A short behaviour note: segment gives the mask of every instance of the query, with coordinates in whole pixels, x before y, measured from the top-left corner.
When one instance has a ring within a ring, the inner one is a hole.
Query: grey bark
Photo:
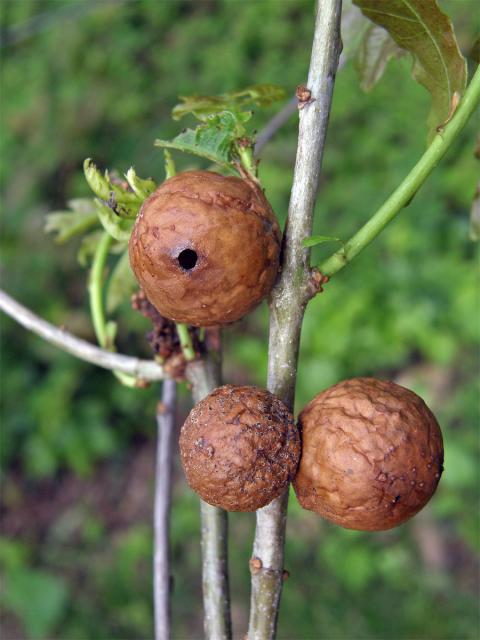
[[[311,235],[312,223],[335,78],[340,50],[340,30],[341,0],[320,0],[318,7],[307,88],[311,93],[311,99],[300,111],[299,134],[295,170],[284,240],[282,268],[280,278],[272,292],[269,343],[268,386],[270,391],[280,397],[289,407],[293,408],[300,335],[305,307],[311,295],[312,275],[309,264],[309,250],[302,247],[302,240]],[[285,530],[288,496],[288,491],[258,512],[253,555],[260,560],[261,569],[252,573],[251,609],[248,640],[267,640],[275,637],[283,574]]]
[[[144,360],[107,351],[76,337],[64,329],[59,328],[44,320],[19,303],[5,292],[0,290],[0,309],[15,320],[25,328],[31,331],[48,342],[78,358],[109,370],[113,370],[132,375],[138,379],[152,381],[162,380],[166,377],[162,367],[154,361]]]
[[[157,411],[157,442],[155,484],[154,517],[154,598],[155,640],[169,640],[171,635],[170,624],[171,616],[170,601],[171,583],[170,560],[170,525],[172,482],[172,459],[175,428],[176,396],[176,382],[168,378],[163,384],[161,399]]]
[[[230,640],[232,635],[230,609],[230,603],[228,569],[228,521],[226,512],[210,505],[200,500],[201,524],[202,574],[205,637],[209,640]],[[219,354],[211,349],[207,358],[189,363],[186,372],[187,378],[192,386],[192,394],[194,402],[198,402],[221,384],[221,363]]]

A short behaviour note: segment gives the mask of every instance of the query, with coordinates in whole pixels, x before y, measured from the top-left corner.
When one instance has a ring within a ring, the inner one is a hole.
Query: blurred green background
[[[323,388],[349,376],[372,375],[394,379],[421,394],[439,418],[446,441],[446,470],[434,501],[410,523],[386,533],[367,534],[342,530],[301,509],[291,497],[286,564],[292,575],[285,585],[279,624],[280,639],[464,640],[478,638],[478,452],[478,311],[477,248],[468,238],[468,214],[479,166],[474,159],[475,125],[472,121],[414,201],[375,243],[329,284],[308,308],[303,331],[298,383],[297,410]],[[313,24],[313,0],[113,2],[22,0],[2,3],[2,60],[1,75],[2,287],[46,318],[93,342],[85,292],[86,274],[76,263],[77,242],[61,247],[43,233],[45,213],[63,207],[70,196],[90,196],[80,168],[85,157],[124,173],[133,163],[139,174],[163,180],[163,157],[152,145],[154,138],[173,136],[184,125],[172,122],[169,113],[179,94],[215,93],[273,81],[291,93],[307,74]],[[3,609],[0,631],[4,639],[114,640],[152,638],[151,529],[155,410],[159,389],[131,390],[120,387],[111,375],[65,355],[2,317],[2,509],[0,551]],[[351,63],[338,75],[314,232],[347,239],[396,186],[423,151],[429,96],[411,80],[409,59],[392,61],[385,77],[370,94],[362,94]],[[174,576],[173,611],[174,638],[200,638],[202,628],[198,501],[186,486],[176,458],[172,535]],[[265,384],[267,315],[265,306],[225,332],[225,378],[226,382]],[[284,221],[295,158],[296,122],[295,115],[263,152],[260,176],[279,218]],[[231,516],[231,577],[235,637],[242,638],[248,621],[249,561],[254,523],[251,513]],[[119,350],[148,357],[147,322],[124,305],[119,314]],[[453,17],[463,51],[468,52],[479,26],[474,0],[439,3]],[[187,390],[182,389],[178,418],[180,425],[190,406]],[[256,114],[258,129],[277,109]],[[195,166],[195,159],[176,156],[180,167]],[[316,258],[330,253],[331,245],[315,249]]]

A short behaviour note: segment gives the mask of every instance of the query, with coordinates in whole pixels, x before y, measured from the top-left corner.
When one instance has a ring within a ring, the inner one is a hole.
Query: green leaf
[[[109,281],[106,298],[106,308],[109,313],[113,313],[124,300],[129,298],[137,289],[138,285],[130,265],[128,251],[125,251],[116,264]]]
[[[238,134],[240,125],[236,116],[228,110],[216,115],[210,115],[205,123],[200,125],[195,129],[187,129],[172,140],[155,140],[155,146],[173,149],[205,158],[227,169],[231,169],[233,143]]]
[[[95,199],[95,203],[97,210],[98,216],[103,227],[114,239],[121,242],[129,240],[134,224],[134,220],[124,218],[117,216],[114,212],[106,203],[99,199]]]
[[[47,233],[56,233],[56,242],[61,243],[66,242],[76,235],[81,235],[86,231],[99,224],[97,213],[93,200],[82,199],[73,200],[68,203],[72,211],[64,211],[54,212],[47,214],[44,230]]]
[[[79,263],[82,267],[87,267],[103,235],[103,230],[97,230],[92,232],[85,235],[82,239],[77,255],[77,259]]]
[[[137,176],[135,171],[132,166],[126,174],[126,178],[130,186],[133,191],[141,200],[145,200],[150,194],[154,192],[157,187],[156,183],[150,178],[148,179],[142,179]]]
[[[432,106],[427,122],[430,138],[434,135],[437,127],[446,120],[449,115],[455,94],[463,95],[467,80],[466,62],[459,49],[450,19],[440,10],[436,1],[414,0],[391,0],[387,3],[376,0],[354,0],[354,2],[371,21],[385,28],[400,47],[408,51],[413,55],[414,61],[412,73],[414,78],[430,92],[432,99]]]
[[[302,247],[312,247],[322,243],[331,242],[338,242],[343,244],[340,238],[320,235],[316,235],[304,239],[302,242]]]
[[[478,183],[475,195],[472,204],[470,215],[470,221],[469,236],[472,241],[480,241],[480,183]]]
[[[134,192],[115,184],[107,171],[102,175],[92,160],[88,157],[84,162],[84,172],[87,182],[92,190],[98,197],[107,202],[112,200],[120,205],[134,205],[138,208],[143,200]]]
[[[359,47],[356,60],[356,65],[359,75],[361,88],[365,91],[370,91],[379,80],[385,71],[388,62],[391,58],[403,55],[406,52],[398,46],[386,30],[378,25],[370,24],[364,34]]]
[[[226,94],[232,96],[238,99],[242,99],[243,104],[252,102],[255,105],[263,107],[267,107],[275,102],[286,99],[286,91],[281,87],[275,84],[263,83],[265,84],[253,85],[245,89],[231,94]]]
[[[172,111],[172,115],[173,119],[178,120],[187,115],[192,114],[201,121],[205,121],[210,114],[218,113],[227,110],[232,111],[241,110],[249,106],[255,105],[260,106],[270,106],[273,102],[281,100],[285,98],[286,94],[283,88],[273,84],[262,84],[251,86],[236,92],[225,93],[217,96],[204,96],[200,95],[180,96],[181,103],[176,105]]]

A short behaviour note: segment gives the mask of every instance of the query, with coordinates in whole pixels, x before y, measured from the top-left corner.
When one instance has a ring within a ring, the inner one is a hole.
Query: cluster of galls
[[[418,512],[434,494],[443,469],[443,446],[440,428],[431,411],[416,394],[394,383],[369,377],[343,381],[317,395],[300,413],[297,425],[285,403],[267,391],[254,387],[221,386],[196,405],[182,427],[180,438],[181,459],[189,485],[208,503],[230,511],[255,511],[282,494],[292,481],[300,505],[343,527],[364,530],[385,530],[401,524]],[[273,212],[257,182],[203,171],[191,171],[167,180],[143,205],[130,240],[130,261],[136,276],[151,303],[165,318],[199,327],[224,325],[240,319],[269,294],[279,269],[280,231]]]
[[[291,480],[301,506],[343,527],[362,530],[385,530],[401,524],[417,513],[433,495],[443,469],[443,448],[441,432],[436,419],[421,398],[411,391],[394,383],[371,378],[356,378],[341,382],[316,396],[301,412],[296,426],[288,409],[280,400],[268,392],[254,387],[221,386],[195,406],[182,427],[180,439],[181,458],[188,483],[207,503],[232,511],[252,511],[264,506],[285,491]]]

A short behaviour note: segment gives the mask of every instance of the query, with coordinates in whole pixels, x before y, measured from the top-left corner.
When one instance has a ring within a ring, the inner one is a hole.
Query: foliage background
[[[468,211],[478,170],[473,157],[475,124],[471,123],[409,208],[354,264],[336,277],[308,308],[303,332],[298,384],[298,410],[321,389],[349,376],[372,375],[391,378],[420,392],[439,418],[445,434],[446,470],[436,497],[418,518],[398,529],[376,535],[345,531],[301,510],[291,498],[286,564],[292,574],[285,586],[280,621],[279,638],[466,639],[478,637],[478,422],[478,284],[475,272],[477,248],[468,238]],[[223,92],[262,82],[279,83],[291,94],[307,73],[313,25],[312,0],[112,2],[23,0],[3,3],[1,89],[2,281],[5,288],[43,316],[89,340],[94,339],[85,298],[86,273],[78,267],[73,245],[57,246],[43,231],[45,212],[63,207],[67,198],[89,194],[80,169],[85,156],[123,173],[133,163],[140,174],[163,179],[162,154],[151,146],[154,138],[175,135],[179,128],[168,115],[179,94]],[[60,353],[2,317],[2,535],[0,543],[3,607],[1,626],[3,638],[114,639],[151,638],[151,498],[157,388],[135,391],[120,387],[110,375]],[[352,64],[338,75],[315,227],[315,232],[347,238],[375,209],[403,177],[424,148],[429,95],[411,80],[408,59],[392,61],[385,77],[370,95],[361,93]],[[197,498],[188,490],[176,462],[173,517],[174,617],[175,638],[201,637],[199,526]],[[267,312],[265,306],[225,332],[225,381],[265,384]],[[285,219],[297,138],[295,116],[262,154],[261,178],[279,218]],[[235,633],[240,639],[246,630],[249,582],[248,561],[253,534],[254,516],[244,514],[231,516],[231,564]],[[149,355],[143,335],[148,325],[125,305],[121,310],[119,348],[126,353]],[[465,54],[479,28],[472,0],[439,3],[453,18]],[[182,390],[179,424],[189,409],[188,394]],[[258,128],[275,112],[257,113]],[[193,166],[194,159],[177,157],[181,167]],[[318,257],[332,250],[324,245],[314,251]]]

